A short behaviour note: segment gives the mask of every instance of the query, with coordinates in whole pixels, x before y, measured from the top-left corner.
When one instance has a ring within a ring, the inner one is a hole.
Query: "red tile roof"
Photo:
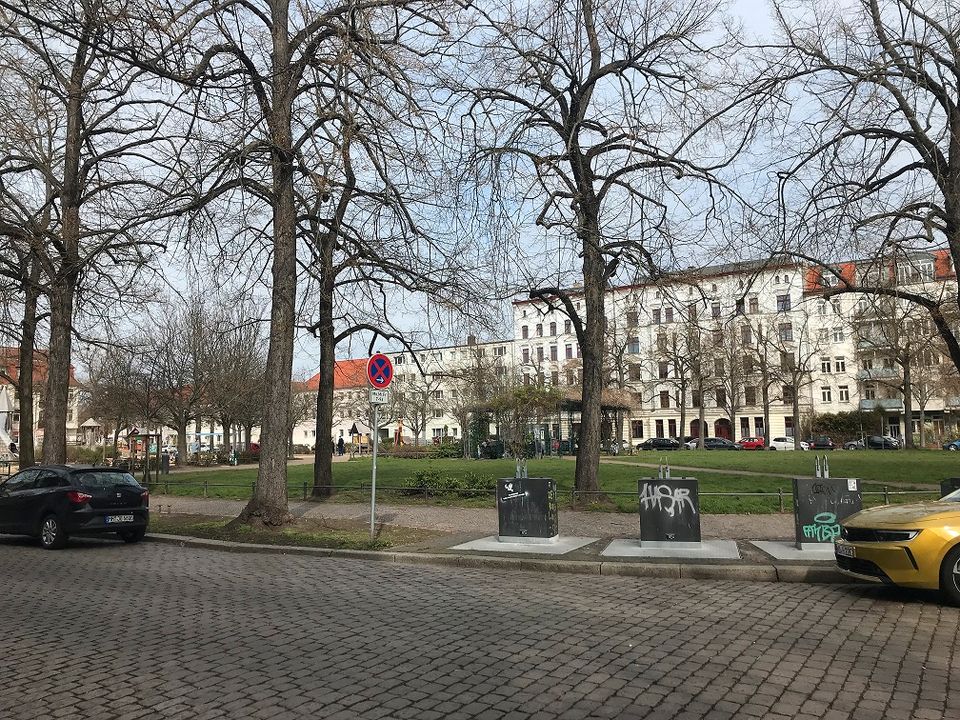
[[[15,382],[19,379],[19,348],[11,346],[0,346],[0,384],[8,384],[7,376]],[[33,377],[35,385],[46,382],[47,368],[47,352],[40,350],[34,350],[34,359]],[[75,369],[71,364],[69,372],[69,385],[76,388],[79,384],[75,376]]]
[[[367,386],[366,368],[367,362],[366,358],[335,361],[334,371],[334,390],[363,388]],[[305,383],[307,389],[314,391],[319,390],[320,376],[318,372]]]

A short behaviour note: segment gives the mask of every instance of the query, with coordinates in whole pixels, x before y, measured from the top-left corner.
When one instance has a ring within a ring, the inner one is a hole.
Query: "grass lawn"
[[[701,508],[704,513],[752,513],[777,512],[781,506],[778,497],[752,497],[745,493],[791,491],[791,481],[787,478],[711,473],[710,469],[813,475],[813,453],[774,453],[686,451],[667,454],[671,465],[706,468],[691,474],[700,480]],[[395,489],[407,484],[420,485],[425,478],[459,478],[466,488],[491,487],[497,478],[513,476],[515,465],[512,460],[410,459],[382,458],[378,460],[378,500],[393,503],[430,503],[462,506],[493,507],[494,493],[453,493],[424,495]],[[920,489],[916,484],[935,483],[960,472],[960,456],[952,453],[928,451],[905,452],[853,451],[830,454],[831,475],[861,477],[864,491],[880,491],[886,482],[909,483],[908,487],[893,487],[889,490]],[[251,469],[176,473],[154,488],[154,492],[181,495],[233,498],[249,497],[257,470]],[[651,453],[637,456],[619,456],[617,464],[603,463],[600,469],[600,484],[610,502],[587,504],[594,509],[636,511],[636,479],[650,476],[656,471],[621,463],[640,462],[656,463],[660,455]],[[370,481],[371,461],[366,458],[333,464],[335,483],[339,488],[333,502],[368,502]],[[558,481],[562,504],[570,505],[574,468],[573,461],[548,458],[528,462],[529,475],[552,477]],[[291,499],[301,499],[312,482],[312,465],[294,465],[289,467],[289,491]],[[923,496],[889,496],[892,503],[934,498],[934,492]],[[883,496],[865,496],[865,505],[882,504]],[[739,493],[736,497],[711,497],[710,492]],[[784,497],[784,510],[792,511],[790,497]]]
[[[376,540],[370,541],[369,527],[355,522],[308,519],[299,519],[292,525],[276,530],[251,528],[247,526],[236,528],[226,528],[229,519],[212,519],[208,517],[184,515],[154,515],[150,520],[150,532],[181,535],[226,541],[341,549],[376,550],[418,542],[440,534],[424,530],[386,526],[380,528]]]

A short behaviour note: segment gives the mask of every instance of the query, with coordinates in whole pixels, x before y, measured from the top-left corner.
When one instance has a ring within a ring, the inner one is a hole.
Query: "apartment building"
[[[815,414],[859,411],[882,424],[863,431],[901,436],[909,429],[919,432],[922,417],[928,441],[956,432],[960,413],[960,382],[928,320],[914,306],[901,303],[880,307],[874,297],[849,293],[825,297],[838,283],[887,284],[929,296],[956,297],[956,275],[944,250],[887,261],[849,262],[824,270],[795,263],[735,263],[681,272],[655,284],[615,287],[606,294],[608,336],[605,372],[608,386],[626,399],[604,415],[604,436],[638,442],[648,437],[720,436],[735,439],[751,435],[792,436],[807,429],[804,423]],[[463,437],[464,416],[450,410],[463,369],[487,353],[499,359],[499,375],[507,382],[560,386],[569,396],[578,392],[581,379],[580,350],[571,321],[560,308],[527,299],[514,302],[512,337],[506,341],[418,350],[419,367],[409,352],[393,354],[397,375],[396,392],[425,392],[434,402],[422,424],[427,439]],[[558,406],[557,416],[536,432],[555,440],[577,438],[578,415]],[[572,289],[574,306],[583,306]],[[404,408],[392,408],[394,419]]]

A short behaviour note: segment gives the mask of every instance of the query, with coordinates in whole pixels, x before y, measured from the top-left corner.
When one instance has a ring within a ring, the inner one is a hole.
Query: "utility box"
[[[862,510],[862,500],[859,478],[793,478],[793,492],[795,523],[795,539],[797,548],[801,550],[804,544],[833,543],[840,534],[840,520]]]
[[[701,537],[698,481],[694,478],[667,478],[643,478],[638,481],[640,536],[641,546],[645,543],[701,543]]]
[[[499,525],[499,540],[503,542],[512,542],[546,543],[555,541],[559,535],[558,526],[557,493],[555,480],[548,478],[510,478],[498,480],[497,501]]]
[[[960,489],[960,478],[954,477],[956,478],[948,478],[941,482],[940,487],[940,494],[941,498],[959,489]]]

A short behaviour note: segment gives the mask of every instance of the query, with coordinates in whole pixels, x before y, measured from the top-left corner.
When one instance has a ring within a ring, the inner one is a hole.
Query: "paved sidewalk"
[[[393,525],[462,534],[495,534],[498,528],[497,513],[494,508],[466,508],[423,505],[399,505],[377,504],[377,516],[380,521]],[[793,537],[793,514],[758,514],[754,515],[702,515],[701,526],[704,539],[762,540],[789,539]],[[635,537],[638,531],[638,515],[633,513],[594,512],[561,510],[559,517],[561,534],[592,537]],[[236,516],[246,503],[242,500],[210,499],[176,496],[152,495],[151,506],[154,511],[227,517]],[[338,520],[369,520],[369,504],[325,503],[294,501],[290,503],[291,512],[298,517]]]

